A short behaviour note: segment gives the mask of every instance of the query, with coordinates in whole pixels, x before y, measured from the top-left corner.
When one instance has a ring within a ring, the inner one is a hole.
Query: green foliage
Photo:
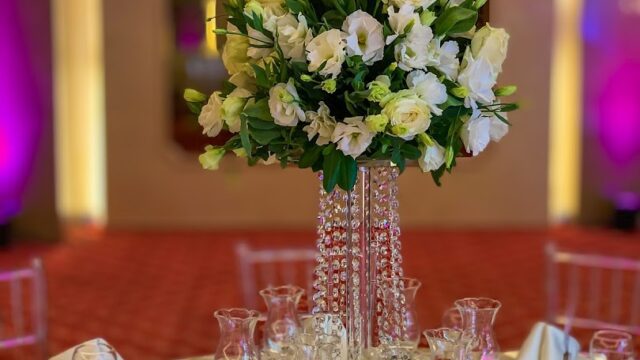
[[[478,18],[478,14],[477,10],[469,9],[462,6],[448,7],[437,19],[434,23],[435,27],[434,33],[437,35],[442,35],[460,33],[468,31],[476,24]]]

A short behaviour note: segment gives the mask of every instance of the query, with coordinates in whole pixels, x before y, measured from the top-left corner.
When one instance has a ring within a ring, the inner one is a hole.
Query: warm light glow
[[[206,22],[206,33],[205,37],[206,43],[205,49],[207,55],[215,58],[219,57],[219,54],[217,46],[217,35],[213,32],[217,25],[217,18],[216,20],[217,12],[217,0],[204,0],[206,19],[212,19]]]
[[[106,220],[105,167],[105,133],[104,84],[102,0],[53,0],[52,5],[54,34],[53,38],[54,52],[54,80],[57,207],[62,220],[85,221],[100,224]]]
[[[583,0],[555,0],[555,36],[552,62],[551,85],[550,112],[549,193],[549,214],[552,222],[571,220],[579,214],[580,198],[582,115],[582,40],[580,30],[580,23],[582,12]]]

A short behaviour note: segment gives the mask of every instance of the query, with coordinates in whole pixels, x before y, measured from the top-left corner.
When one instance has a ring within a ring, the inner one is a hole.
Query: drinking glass
[[[98,341],[98,342],[88,344],[84,344],[77,347],[75,349],[72,356],[72,360],[117,360],[117,356],[114,348],[107,344],[103,342]]]
[[[602,330],[596,332],[593,336],[590,343],[590,355],[593,360],[634,360],[634,348],[632,335],[623,331],[609,330]]]
[[[501,306],[500,302],[493,299],[479,297],[481,298],[467,298],[454,301],[461,315],[464,335],[470,337],[470,342],[466,345],[465,356],[465,360],[498,360],[500,357],[500,349],[497,343],[493,327],[497,313]]]
[[[462,360],[464,355],[463,332],[460,330],[449,328],[441,328],[437,329],[425,330],[423,333],[426,338],[430,348],[433,360]]]
[[[218,320],[220,328],[220,339],[214,359],[217,360],[255,360],[259,359],[258,351],[254,341],[254,333],[256,324],[260,315],[258,311],[239,308],[233,308],[229,309],[223,309],[216,311],[214,315]]]
[[[263,298],[267,306],[267,318],[264,329],[265,333],[264,335],[265,349],[277,353],[288,353],[296,338],[301,331],[302,327],[297,311],[297,306],[300,299],[304,292],[302,288],[290,285],[275,287],[270,287],[259,292]]]

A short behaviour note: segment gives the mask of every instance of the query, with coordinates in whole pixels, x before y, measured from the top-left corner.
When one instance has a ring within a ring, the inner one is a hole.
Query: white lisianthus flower
[[[434,39],[430,46],[435,53],[437,60],[435,64],[429,64],[434,66],[446,76],[449,80],[456,81],[459,72],[460,62],[457,57],[459,51],[459,47],[457,41],[448,41],[440,45],[440,39]]]
[[[445,148],[443,147],[435,141],[431,140],[429,144],[422,145],[420,148],[422,152],[421,156],[418,161],[419,166],[423,172],[428,172],[438,170],[445,162]]]
[[[382,114],[388,116],[391,127],[391,132],[395,135],[405,140],[411,140],[418,134],[423,133],[429,128],[431,121],[431,114],[428,104],[411,90],[403,90],[395,94],[391,95],[381,103],[382,108]]]
[[[309,29],[306,18],[301,14],[299,14],[297,19],[291,14],[287,14],[278,19],[277,24],[277,41],[284,54],[285,58],[294,60],[295,61],[305,61],[305,47],[308,45],[312,38],[312,31]]]
[[[399,8],[404,5],[410,5],[414,7],[415,8],[420,8],[426,9],[434,3],[437,1],[435,0],[390,0],[390,3],[394,6]]]
[[[460,132],[460,136],[467,152],[475,156],[485,150],[491,139],[491,119],[487,117],[484,117],[480,111],[476,110],[470,118],[463,124]]]
[[[205,147],[205,152],[199,156],[199,161],[203,168],[207,170],[218,170],[220,162],[226,152],[224,148],[216,147],[209,145]]]
[[[317,134],[316,145],[327,145],[331,140],[332,135],[336,126],[336,119],[330,115],[330,111],[324,102],[320,102],[318,112],[310,111],[306,112],[306,118],[311,123],[302,129],[307,133],[310,142]]]
[[[363,116],[346,118],[345,117],[344,122],[337,123],[331,139],[332,142],[337,144],[337,148],[342,151],[345,155],[356,158],[365,152],[371,143],[376,133],[371,132],[363,121]]]
[[[271,88],[269,92],[269,98],[268,103],[270,111],[275,123],[279,125],[291,127],[296,126],[299,121],[305,121],[305,114],[299,104],[299,96],[291,78],[288,83],[280,83]]]
[[[492,89],[496,83],[496,76],[490,63],[484,58],[474,59],[468,47],[463,60],[463,68],[458,76],[458,82],[468,91],[468,95],[465,99],[465,107],[476,109],[478,102],[485,105],[491,104],[495,99],[495,95]]]
[[[241,120],[240,116],[248,100],[248,98],[252,96],[252,93],[245,89],[240,88],[236,88],[229,94],[223,102],[221,110],[222,117],[227,125],[230,132],[235,133],[240,132]]]
[[[285,15],[287,11],[284,1],[280,0],[257,0],[262,6],[265,12],[265,17],[279,17]]]
[[[491,27],[488,23],[487,25],[476,32],[471,41],[471,51],[474,58],[477,59],[484,58],[490,63],[496,76],[502,71],[502,66],[506,58],[508,50],[509,35],[504,29]]]
[[[421,70],[415,70],[408,75],[406,80],[408,87],[412,90],[423,100],[427,103],[432,113],[437,116],[442,115],[442,110],[437,106],[446,102],[448,97],[446,86],[440,82],[435,74],[431,73],[426,73]]]
[[[379,23],[376,19],[369,14],[361,10],[357,10],[348,16],[343,23],[342,30],[349,35],[346,36],[347,52],[347,56],[361,55],[365,64],[370,65],[382,59],[385,45],[383,31],[383,25]]]
[[[249,41],[247,37],[239,35],[226,35],[226,41],[221,55],[223,63],[229,74],[232,75],[242,71],[249,70],[250,66],[248,63],[250,59],[248,55]],[[229,22],[227,26],[227,31],[232,32],[238,32],[238,29]]]
[[[490,117],[490,136],[491,140],[495,142],[499,142],[509,131],[509,125],[501,120],[496,116],[494,115]],[[508,119],[507,113],[499,113],[504,119]]]
[[[394,33],[394,35],[387,36],[386,43],[391,44],[398,36],[404,34],[410,30],[413,26],[420,23],[420,19],[413,6],[407,4],[400,7],[397,13],[393,7],[388,7],[388,14],[389,24]]]
[[[324,63],[326,65],[319,73],[324,76],[330,76],[334,78],[340,74],[342,65],[346,58],[345,49],[346,44],[344,40],[344,33],[337,29],[331,29],[318,35],[311,40],[307,47],[307,59],[309,62],[309,71],[314,72],[318,70]]]
[[[412,28],[406,38],[400,43],[395,46],[395,57],[399,67],[406,71],[410,71],[414,69],[424,69],[429,62],[433,61],[432,55],[429,51],[429,44],[433,37],[433,33],[430,27],[419,24],[415,24]]]
[[[271,154],[266,160],[260,159],[259,159],[258,163],[262,164],[260,165],[265,165],[267,166],[275,164],[279,162],[276,155],[275,154]]]
[[[221,97],[221,92],[217,91],[212,94],[209,99],[207,104],[202,107],[201,112],[198,118],[198,122],[203,128],[203,133],[210,137],[214,137],[218,135],[222,129],[224,122],[222,118],[222,110],[223,100]]]
[[[270,56],[274,51],[273,47],[261,47],[273,43],[266,35],[259,31],[247,25],[247,31],[249,38],[249,46],[247,51],[247,55],[251,58],[255,60],[259,60]]]

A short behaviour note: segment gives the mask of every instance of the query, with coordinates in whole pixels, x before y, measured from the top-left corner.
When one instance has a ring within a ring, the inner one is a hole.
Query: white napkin
[[[532,329],[526,340],[520,350],[517,360],[562,360],[568,344],[568,350],[570,354],[569,359],[574,360],[579,359],[578,355],[580,350],[580,345],[576,339],[572,337],[566,338],[565,334],[561,329],[539,321]]]
[[[80,346],[87,344],[99,344],[97,343],[105,344],[109,344],[105,340],[100,338],[96,338],[85,342],[81,344],[72,347],[63,352],[62,353],[50,358],[49,360],[72,360],[74,352],[75,349]],[[123,360],[121,356],[120,355],[116,353],[117,359],[118,360]]]

